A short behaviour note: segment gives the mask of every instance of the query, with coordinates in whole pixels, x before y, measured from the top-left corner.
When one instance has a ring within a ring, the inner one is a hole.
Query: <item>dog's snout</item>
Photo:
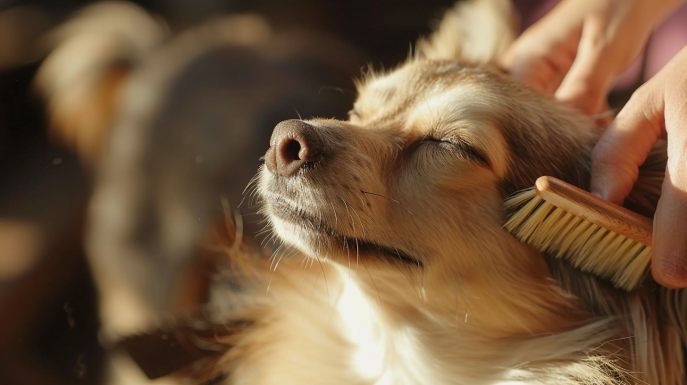
[[[270,142],[270,149],[266,152],[265,161],[267,167],[270,171],[286,177],[293,175],[305,164],[313,162],[317,160],[321,157],[323,148],[323,143],[315,127],[307,123],[300,120],[288,120],[278,124],[274,130]]]

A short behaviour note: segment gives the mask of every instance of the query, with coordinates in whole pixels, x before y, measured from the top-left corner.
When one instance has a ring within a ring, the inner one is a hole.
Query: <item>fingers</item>
[[[603,112],[603,108],[606,96],[611,86],[614,75],[607,66],[600,66],[601,63],[607,63],[611,60],[601,46],[589,47],[590,43],[586,41],[583,36],[577,56],[568,73],[555,93],[555,98],[580,110],[589,116]]]
[[[563,0],[545,17],[526,31],[512,46],[504,56],[501,64],[517,79],[544,93],[555,94],[556,98],[573,106],[590,115],[605,112],[605,98],[616,76],[631,64],[641,51],[655,25],[684,0],[665,0],[658,2],[651,0]]]
[[[654,26],[660,22],[682,0],[669,0],[658,2],[642,0],[606,2],[606,6],[600,5],[585,18],[576,58],[555,94],[556,98],[573,106],[590,115],[604,112],[605,99],[613,84],[614,78],[629,66],[641,52]]]
[[[566,66],[548,58],[546,54],[535,54],[527,52],[528,48],[523,48],[522,45],[512,47],[516,50],[510,51],[502,62],[503,67],[509,70],[509,74],[515,79],[545,94],[552,95],[562,80],[564,74],[567,70]],[[555,57],[562,58],[561,54]]]
[[[621,204],[630,192],[637,179],[639,168],[643,163],[651,150],[661,136],[664,110],[663,93],[661,87],[648,83],[635,93],[606,131],[592,152],[592,167],[591,192],[601,197],[617,204]]]
[[[522,34],[506,52],[501,61],[501,65],[509,71],[512,77],[524,83],[545,94],[553,95],[573,63],[581,33],[585,7],[570,1],[563,1],[552,11]]]
[[[640,27],[636,27],[631,33],[627,31],[629,22],[632,18],[616,15],[612,17],[604,14],[586,18],[576,57],[570,69],[555,94],[556,98],[575,107],[588,115],[592,115],[604,112],[605,100],[616,76],[631,64],[643,47],[648,37],[648,28],[645,33]]]
[[[575,57],[577,46],[581,33],[581,22],[579,27],[572,27],[568,34],[554,37],[541,31],[548,29],[548,25],[538,25],[527,31],[510,48],[503,57],[502,65],[509,70],[511,76],[541,92],[552,96],[571,66]]]

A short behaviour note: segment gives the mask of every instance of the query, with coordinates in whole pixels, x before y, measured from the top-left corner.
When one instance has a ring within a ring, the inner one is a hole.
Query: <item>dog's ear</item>
[[[420,57],[436,60],[458,60],[478,64],[485,64],[493,62],[505,51],[515,38],[516,22],[515,14],[510,0],[467,0],[458,2],[454,7],[446,13],[438,28],[429,38],[421,39],[417,46],[417,52]]]

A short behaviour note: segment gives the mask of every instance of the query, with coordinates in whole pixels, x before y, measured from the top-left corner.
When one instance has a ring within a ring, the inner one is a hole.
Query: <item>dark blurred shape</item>
[[[132,358],[145,374],[151,380],[174,374],[182,374],[186,377],[199,377],[199,380],[209,380],[222,374],[216,368],[217,361],[232,347],[226,343],[231,340],[232,335],[252,325],[252,321],[236,321],[230,324],[214,324],[206,321],[196,320],[176,322],[172,325],[162,326],[150,332],[138,334],[122,340],[119,344]]]
[[[34,62],[39,59],[40,52],[36,44],[39,39],[52,25],[52,19],[42,9],[34,7],[24,6],[11,8],[0,13],[0,71],[20,66]]]
[[[29,85],[36,65],[8,70],[0,75],[0,126],[5,146],[0,152],[0,384],[68,384],[77,381],[84,384],[95,384],[100,380],[102,351],[96,339],[98,329],[95,292],[84,257],[82,232],[87,196],[87,180],[74,154],[50,144],[45,137],[42,106],[29,96]],[[83,366],[87,371],[76,370]]]

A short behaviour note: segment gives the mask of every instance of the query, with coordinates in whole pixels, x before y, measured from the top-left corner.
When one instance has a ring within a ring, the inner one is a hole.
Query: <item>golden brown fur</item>
[[[503,229],[503,199],[543,175],[552,175],[583,187],[589,179],[589,155],[602,130],[590,119],[508,78],[491,64],[512,40],[510,6],[503,0],[463,1],[444,18],[436,34],[418,44],[418,52],[397,68],[385,73],[368,73],[359,83],[359,96],[349,121],[316,119],[305,122],[316,130],[323,155],[321,161],[287,179],[263,167],[254,186],[275,235],[285,243],[269,260],[256,258],[259,253],[237,246],[226,249],[233,261],[228,277],[213,290],[214,317],[221,322],[245,325],[245,329],[223,341],[231,348],[211,373],[199,373],[203,380],[225,371],[227,384],[487,384],[498,383],[585,384],[643,383],[667,385],[684,385],[685,301],[683,291],[664,290],[648,280],[637,293],[623,293],[559,260],[550,259],[518,241]],[[120,196],[118,212],[133,214],[131,207],[155,207],[190,184],[194,193],[172,199],[193,215],[159,216],[160,227],[184,230],[167,231],[179,251],[178,240],[196,239],[188,218],[195,219],[211,188],[189,177],[171,184],[153,183],[142,204],[129,192],[135,178],[147,181],[183,170],[176,163],[149,175],[137,171],[147,162],[170,164],[165,146],[156,153],[133,132],[185,132],[181,126],[169,126],[184,110],[157,108],[183,64],[216,46],[257,44],[268,58],[288,44],[265,45],[235,37],[224,37],[221,22],[185,35],[168,47],[157,47],[168,39],[166,29],[146,18],[142,23],[156,30],[140,49],[155,52],[146,60],[133,58],[124,65],[111,57],[72,55],[68,47],[88,47],[92,42],[65,28],[67,43],[45,62],[37,81],[48,101],[53,121],[62,136],[74,142],[87,160],[99,160],[101,140],[110,127],[117,142],[138,143],[134,161],[125,164],[104,160],[104,171],[96,200]],[[160,271],[139,268],[147,253],[135,252],[130,266],[115,247],[131,243],[132,234],[117,232],[139,222],[139,216],[111,216],[105,211],[94,230],[92,263],[103,298],[104,334],[111,337],[150,323],[154,309],[145,305],[144,296],[167,286],[159,274],[145,275],[137,289],[127,271]],[[652,213],[660,190],[666,152],[659,146],[643,169],[638,185],[628,202],[637,210]],[[243,92],[220,110],[244,112],[233,118],[238,131],[252,126],[238,118],[257,115],[260,110],[245,107]],[[98,69],[72,87],[64,58],[81,57],[85,67]],[[114,48],[138,49],[116,36]],[[165,131],[145,122],[161,115]],[[208,180],[227,171],[219,161]],[[108,31],[107,26],[96,23],[85,26]],[[233,152],[221,147],[218,160]],[[256,95],[268,88],[251,84]],[[212,141],[213,135],[198,135],[199,139]],[[107,227],[112,217],[123,222]],[[189,97],[178,105],[192,106]],[[127,308],[132,319],[121,316]]]
[[[511,19],[502,0],[477,0],[448,13],[438,33],[420,45],[418,53],[392,72],[368,74],[359,84],[359,96],[348,122],[320,119],[305,122],[315,130],[322,157],[288,178],[263,166],[256,183],[263,210],[277,236],[286,244],[258,276],[254,291],[244,289],[242,306],[230,308],[224,316],[254,319],[255,323],[238,338],[221,364],[228,370],[228,384],[481,384],[504,383],[575,384],[684,384],[685,298],[683,292],[660,288],[648,279],[640,290],[629,295],[523,245],[503,230],[503,198],[533,183],[539,175],[552,175],[583,187],[589,178],[589,154],[601,131],[586,117],[509,79],[489,64],[508,45],[499,40],[480,43],[479,38],[512,40],[498,32]],[[657,197],[666,152],[659,146],[646,166],[630,201],[650,212]],[[475,46],[489,47],[489,51],[470,55]],[[457,21],[476,22],[457,29]]]

